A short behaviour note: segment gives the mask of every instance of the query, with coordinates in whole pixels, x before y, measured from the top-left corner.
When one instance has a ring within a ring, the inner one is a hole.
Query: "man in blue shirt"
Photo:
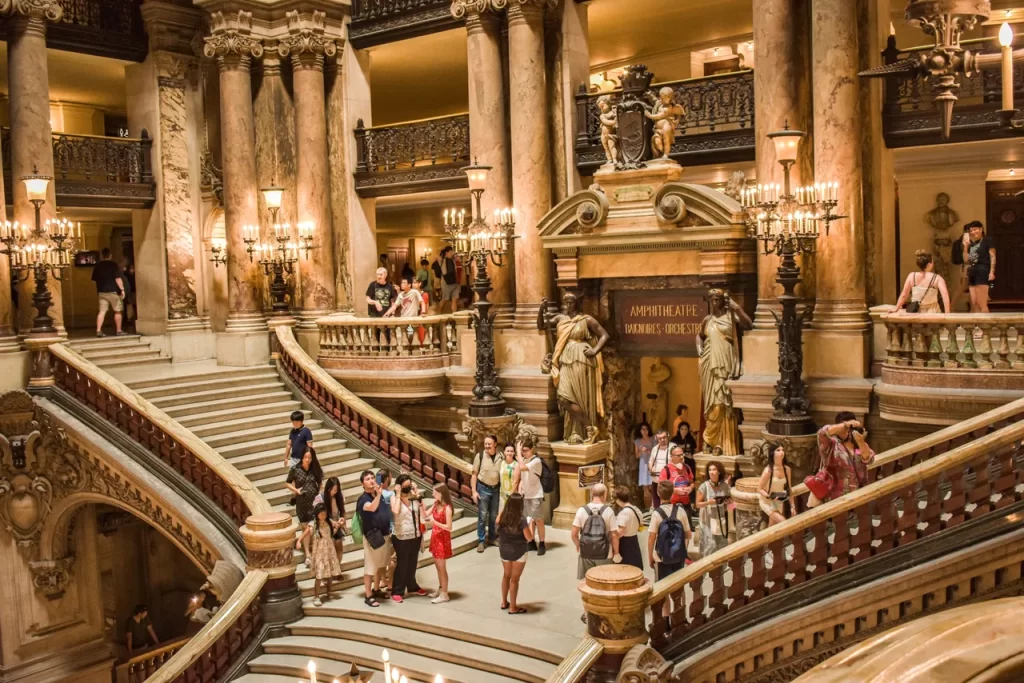
[[[392,520],[391,509],[383,499],[384,488],[370,469],[361,474],[360,480],[363,487],[363,491],[356,503],[356,512],[359,516],[363,535],[364,565],[364,585],[365,603],[372,607],[379,607],[376,596],[384,596],[384,577],[391,555],[391,541],[390,537]],[[373,530],[379,531],[384,540],[379,547],[373,549],[367,536]],[[373,590],[376,583],[377,591]]]
[[[291,414],[292,428],[289,433],[288,442],[286,447],[284,464],[288,469],[299,463],[306,452],[313,444],[313,436],[311,430],[304,426],[304,412],[296,410]]]

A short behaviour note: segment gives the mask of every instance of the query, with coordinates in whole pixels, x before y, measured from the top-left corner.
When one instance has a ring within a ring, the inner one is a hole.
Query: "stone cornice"
[[[203,26],[203,13],[198,9],[160,0],[147,0],[141,4],[141,13],[149,39],[149,51],[163,50],[185,54],[194,54],[193,43]]]
[[[305,16],[316,13],[324,17],[324,37],[333,41],[339,46],[344,44],[346,35],[345,20],[351,10],[351,4],[342,4],[328,0],[198,0],[194,4],[207,10],[212,15],[219,12],[227,15],[243,11],[250,14],[252,35],[267,44],[273,41],[279,41],[289,34],[290,24],[289,15],[296,12]]]
[[[323,68],[325,57],[333,57],[337,51],[337,46],[333,40],[325,36],[325,14],[321,12],[301,13],[296,10],[287,13],[288,25],[288,34],[278,39],[277,50],[281,57],[291,56],[294,68]]]
[[[263,46],[260,39],[252,36],[252,14],[243,10],[239,10],[235,13],[226,15],[221,12],[216,12],[211,15],[211,35],[205,38],[204,54],[211,58],[216,57],[223,68],[243,66],[247,67],[251,58],[263,56]]]

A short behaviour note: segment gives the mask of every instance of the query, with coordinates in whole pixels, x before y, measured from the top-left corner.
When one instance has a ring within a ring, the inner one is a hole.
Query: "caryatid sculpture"
[[[564,419],[563,441],[570,444],[592,444],[598,440],[599,433],[598,420],[605,415],[602,394],[604,368],[601,352],[610,336],[593,317],[579,311],[579,303],[576,294],[568,293],[563,295],[561,312],[553,315],[548,311],[547,299],[542,299],[538,320],[538,328],[555,334],[549,369],[545,363],[544,371],[549,371],[557,391],[558,408]]]
[[[704,452],[713,452],[719,447],[723,455],[736,455],[741,453],[739,439],[738,425],[731,394],[726,382],[738,378],[741,373],[739,346],[740,332],[752,328],[752,322],[745,312],[720,289],[711,289],[708,294],[712,312],[702,321],[697,341],[699,354],[698,366],[704,409],[705,428],[703,434]]]

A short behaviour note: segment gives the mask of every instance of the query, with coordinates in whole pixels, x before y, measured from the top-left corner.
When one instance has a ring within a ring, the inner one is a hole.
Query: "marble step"
[[[283,465],[283,457],[279,451],[276,458],[270,462],[243,469],[238,468],[243,475],[254,483],[287,474],[290,468]],[[356,449],[342,447],[335,450],[318,451],[318,459],[322,468],[344,462],[348,462],[358,459],[361,452]],[[350,470],[346,467],[346,475],[351,471],[362,471],[360,470]],[[357,468],[363,466],[357,463],[352,467]],[[346,442],[340,441],[341,445]]]
[[[209,445],[216,448],[265,439],[275,439],[281,443],[282,449],[287,440],[292,427],[287,415],[283,419],[269,424],[260,425],[251,423],[237,425],[236,429],[218,434],[201,437]],[[333,430],[325,429],[321,420],[312,419],[304,423],[313,432],[314,444],[315,448],[319,433],[321,439],[326,439],[328,434],[333,434]]]
[[[135,389],[137,393],[152,401],[154,398],[179,394],[249,385],[255,383],[280,381],[277,373],[270,369],[265,369],[261,372],[243,375],[218,378],[197,377],[193,378],[184,378],[154,386]]]
[[[87,349],[79,351],[79,354],[88,360],[94,362],[118,359],[141,358],[146,358],[152,355],[159,356],[159,350],[152,348],[149,343],[144,343],[112,348],[106,348],[97,350]]]
[[[75,350],[100,348],[113,345],[120,346],[135,344],[142,342],[142,336],[137,334],[129,334],[119,337],[111,335],[106,337],[93,337],[69,340],[66,345]]]
[[[281,471],[287,471],[284,465],[284,457],[285,445],[283,440],[277,447],[267,449],[259,452],[233,456],[227,458],[237,469],[246,469],[266,465],[271,465],[275,463],[280,467]],[[342,439],[328,438],[315,443],[318,458],[322,461],[331,454],[342,449],[348,448],[348,442]]]
[[[267,498],[272,506],[283,501],[278,498],[280,491],[288,491],[284,484],[288,473],[283,467],[279,467],[276,474],[271,474],[265,478],[253,481],[256,486]],[[347,475],[358,474],[364,468],[364,464],[359,462],[358,457],[340,462],[321,465],[325,479],[335,477],[341,478]],[[347,484],[342,482],[343,490]],[[291,497],[290,491],[286,499]]]
[[[255,430],[254,438],[249,438],[245,433],[237,433],[234,442],[221,438],[214,439],[217,443],[207,442],[226,458],[257,453],[270,450],[278,450],[283,459],[284,448],[286,444],[289,427],[275,431],[271,429]],[[319,451],[319,442],[334,438],[335,434],[332,429],[314,429],[313,434],[314,447]]]
[[[212,425],[223,425],[227,423],[242,421],[270,416],[284,415],[286,420],[293,410],[301,410],[305,407],[300,401],[293,399],[263,403],[244,410],[237,408],[229,408],[222,410],[214,410],[183,416],[178,419],[179,423],[193,431]],[[302,410],[307,416],[311,414],[309,410]]]
[[[292,396],[283,389],[283,385],[277,381],[270,382],[260,382],[240,387],[233,387],[228,389],[199,391],[188,393],[153,398],[150,402],[162,409],[200,404],[216,410],[230,399],[237,399],[248,398],[249,401],[239,405],[257,405],[263,401],[260,397],[273,392],[278,392],[282,395]]]
[[[260,393],[250,395],[245,394],[229,398],[215,399],[208,399],[192,403],[187,402],[174,406],[160,407],[164,412],[175,419],[218,411],[234,410],[234,414],[238,417],[243,417],[247,415],[250,409],[256,409],[261,405],[286,401],[295,401],[291,393],[282,389],[264,390]]]
[[[549,662],[537,660],[519,653],[506,651],[503,647],[504,641],[495,639],[483,644],[465,641],[453,643],[451,638],[425,630],[404,627],[393,623],[365,621],[361,619],[329,616],[308,616],[288,626],[292,635],[304,638],[326,638],[384,646],[389,650],[391,660],[400,665],[409,654],[492,673],[527,683],[543,683],[557,666]],[[419,602],[418,598],[409,602]]]
[[[359,477],[363,470],[370,469],[376,471],[377,466],[375,461],[365,458],[359,458],[357,468],[355,460],[351,464],[351,471],[341,475],[326,475],[330,476],[337,476],[341,485],[343,495],[347,508],[347,516],[351,517],[354,504],[363,491],[359,481]],[[280,488],[263,493],[275,511],[290,511],[291,506],[287,503],[292,494],[283,486],[286,475],[282,475]]]
[[[137,391],[141,389],[162,386],[169,382],[180,383],[191,381],[214,380],[234,377],[241,378],[266,373],[267,366],[239,367],[233,367],[221,366],[203,373],[176,377],[171,379],[164,377],[135,380],[130,383],[131,388]]]
[[[152,354],[145,357],[138,357],[103,359],[87,359],[98,367],[106,369],[123,368],[128,368],[138,366],[156,364],[170,364],[173,358],[166,356],[160,356],[158,351],[153,351]]]
[[[278,409],[270,410],[260,409],[259,413],[238,418],[236,410],[226,417],[231,418],[215,422],[199,424],[193,421],[189,423],[189,428],[192,433],[204,440],[208,438],[238,431],[243,428],[259,429],[266,427],[274,427],[285,434],[285,440],[291,427],[290,417],[293,410],[282,411]],[[303,410],[306,426],[310,425],[312,420],[310,410]],[[301,405],[297,401],[296,403],[297,410]],[[321,422],[317,420],[316,425],[320,426]]]

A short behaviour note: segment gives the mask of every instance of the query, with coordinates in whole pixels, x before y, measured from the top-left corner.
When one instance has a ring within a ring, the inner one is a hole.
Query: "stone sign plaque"
[[[708,309],[704,290],[677,289],[673,290],[622,290],[613,292],[614,315],[617,334],[617,343],[620,353],[627,355],[682,357],[697,357],[696,337]]]

